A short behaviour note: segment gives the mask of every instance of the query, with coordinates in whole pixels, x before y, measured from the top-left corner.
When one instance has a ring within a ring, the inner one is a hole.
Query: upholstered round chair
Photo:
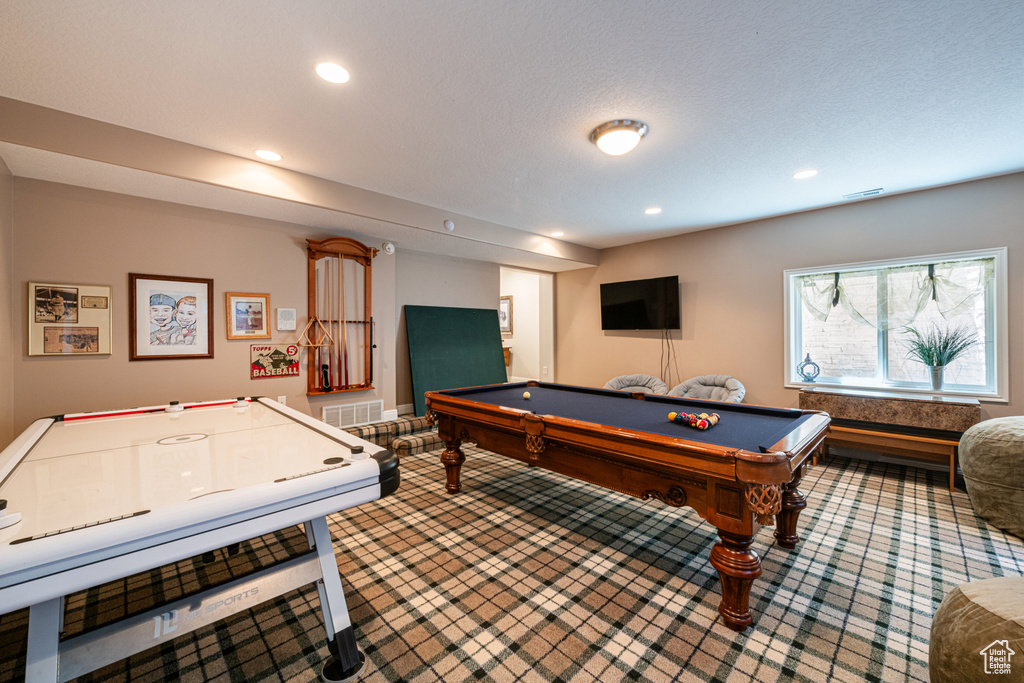
[[[976,513],[992,525],[1024,539],[1024,417],[1016,416],[986,420],[971,427],[962,435],[959,445],[959,459],[969,497]],[[1024,670],[1024,655],[1021,666]]]
[[[931,683],[963,683],[967,681],[1008,680],[1021,680],[1018,672],[1024,668],[1024,577],[1015,576],[986,579],[962,584],[948,592],[933,616],[929,642],[928,670]]]
[[[745,386],[733,377],[722,375],[706,375],[691,378],[673,387],[668,393],[669,395],[690,398],[706,399],[727,402],[742,402],[745,395]]]
[[[623,391],[659,394],[665,394],[668,388],[665,382],[658,378],[644,374],[634,374],[615,377],[604,385],[604,388]]]

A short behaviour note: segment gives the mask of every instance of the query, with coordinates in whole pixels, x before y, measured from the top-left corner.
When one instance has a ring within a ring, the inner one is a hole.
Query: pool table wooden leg
[[[727,627],[741,633],[752,623],[752,616],[749,609],[749,595],[753,581],[761,575],[761,562],[759,556],[750,547],[754,537],[717,530],[721,541],[713,546],[710,556],[711,565],[718,571],[722,589],[722,599],[718,609]]]
[[[784,484],[782,493],[781,510],[776,516],[776,530],[774,535],[780,546],[789,549],[794,549],[800,540],[797,530],[797,525],[799,514],[806,506],[805,496],[797,489],[799,478],[795,478],[794,481]]]
[[[461,489],[461,485],[460,478],[462,465],[466,458],[460,448],[461,439],[457,438],[453,440],[445,440],[446,448],[442,454],[440,460],[444,464],[446,475],[446,489],[449,494],[453,494],[458,493]]]

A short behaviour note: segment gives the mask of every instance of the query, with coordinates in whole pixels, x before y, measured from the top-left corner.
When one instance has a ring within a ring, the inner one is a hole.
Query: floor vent
[[[360,403],[342,404],[331,406],[322,407],[322,420],[331,426],[342,428],[381,421],[383,416],[383,400],[372,401]]]

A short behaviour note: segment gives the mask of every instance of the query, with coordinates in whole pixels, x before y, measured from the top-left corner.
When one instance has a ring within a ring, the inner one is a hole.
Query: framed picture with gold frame
[[[28,343],[30,356],[111,355],[111,286],[28,282]]]
[[[270,294],[257,293],[225,292],[227,339],[271,339],[270,319]]]

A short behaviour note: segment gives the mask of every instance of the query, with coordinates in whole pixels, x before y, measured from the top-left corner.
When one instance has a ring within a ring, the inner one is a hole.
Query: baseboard
[[[382,421],[388,421],[397,419],[399,414],[397,410],[386,410],[382,412]]]
[[[411,415],[415,413],[415,404],[399,404],[396,408],[396,416]]]

